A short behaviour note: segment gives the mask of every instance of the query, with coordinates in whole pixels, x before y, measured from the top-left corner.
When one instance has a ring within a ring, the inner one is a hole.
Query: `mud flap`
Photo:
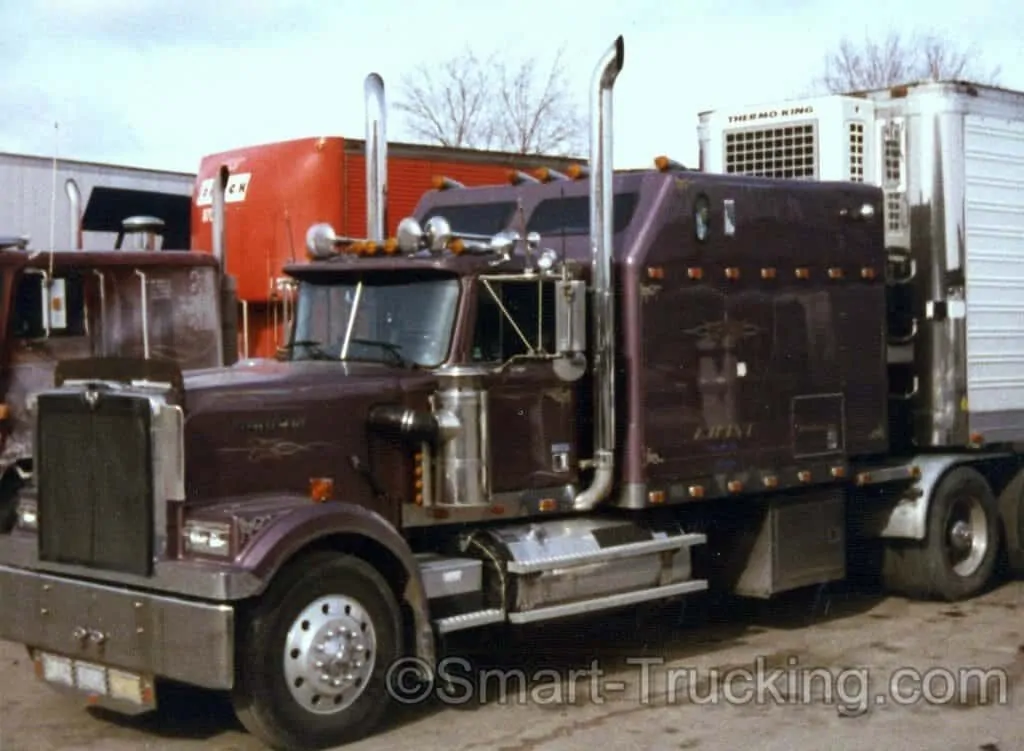
[[[1005,538],[1007,562],[1009,569],[1013,576],[1024,579],[1024,469],[1021,469],[1014,477],[999,496],[999,511]]]

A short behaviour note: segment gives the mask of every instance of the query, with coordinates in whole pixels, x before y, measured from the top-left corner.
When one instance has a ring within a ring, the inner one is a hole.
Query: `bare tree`
[[[489,148],[494,139],[494,129],[491,114],[492,104],[488,99],[494,88],[494,57],[482,61],[469,49],[462,54],[436,64],[419,66],[401,81],[401,98],[394,107],[405,114],[407,128],[415,139],[450,147]]]
[[[401,95],[394,108],[404,113],[408,130],[415,139],[451,147],[490,148],[526,154],[569,155],[579,153],[586,140],[586,115],[568,83],[561,50],[556,54],[550,67],[545,69],[537,59],[511,61],[494,54],[483,59],[469,49],[442,62],[418,67],[401,81]]]
[[[882,39],[865,38],[860,44],[847,37],[841,40],[836,50],[826,55],[823,74],[816,84],[830,93],[838,93],[887,87],[894,85],[929,80],[969,80],[976,83],[996,84],[1000,74],[999,67],[985,73],[980,67],[980,56],[974,47],[959,48],[950,40],[932,32],[915,34],[908,38],[894,31]]]

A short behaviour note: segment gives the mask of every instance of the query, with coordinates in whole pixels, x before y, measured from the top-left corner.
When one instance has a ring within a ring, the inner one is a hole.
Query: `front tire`
[[[888,589],[914,597],[952,601],[969,599],[983,591],[991,579],[997,562],[999,546],[999,513],[997,501],[987,480],[975,469],[961,466],[948,473],[935,488],[929,510],[925,541],[900,541],[886,545],[883,578]]]
[[[231,698],[239,719],[248,731],[273,748],[285,751],[320,749],[352,742],[372,733],[390,703],[385,678],[388,668],[401,652],[400,610],[390,586],[374,568],[359,558],[335,552],[319,552],[306,556],[283,570],[240,624],[238,678]]]

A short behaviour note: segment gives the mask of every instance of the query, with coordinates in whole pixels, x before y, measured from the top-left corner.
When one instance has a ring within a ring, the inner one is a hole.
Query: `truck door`
[[[554,373],[550,361],[528,355],[544,352],[551,353],[554,341],[554,289],[552,283],[518,279],[503,280],[481,279],[477,288],[477,314],[470,358],[473,363],[494,368],[495,372],[489,383],[488,405],[491,453],[490,461],[492,488],[495,493],[558,487],[576,481],[576,385],[563,383]]]

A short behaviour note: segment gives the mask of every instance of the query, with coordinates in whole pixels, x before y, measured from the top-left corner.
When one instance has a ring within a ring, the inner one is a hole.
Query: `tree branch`
[[[447,146],[497,149],[519,153],[570,155],[581,151],[586,135],[585,111],[572,93],[564,66],[564,50],[559,50],[547,72],[541,72],[538,60],[531,58],[513,63],[493,55],[481,61],[471,50],[467,49],[448,60],[430,67],[422,66],[402,80],[401,97],[395,107],[405,114],[406,127],[416,139]]]
[[[969,80],[976,83],[996,85],[1000,76],[1000,68],[985,73],[979,68],[980,54],[974,47],[959,49],[951,41],[933,32],[918,33],[908,39],[893,31],[882,39],[866,38],[858,44],[847,37],[842,39],[835,50],[825,57],[822,74],[817,81],[818,87],[830,93],[845,93],[854,91],[875,89],[930,80]]]

